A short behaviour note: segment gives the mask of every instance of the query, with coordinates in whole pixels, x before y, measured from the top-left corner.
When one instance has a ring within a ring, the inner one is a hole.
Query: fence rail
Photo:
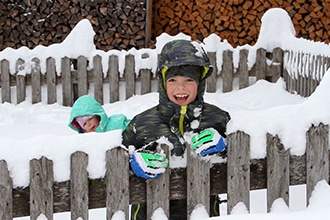
[[[228,204],[228,214],[238,202],[243,202],[249,211],[249,190],[267,188],[267,205],[268,211],[275,199],[282,198],[289,207],[289,185],[307,184],[307,203],[317,182],[321,180],[329,181],[329,125],[318,124],[320,125],[310,127],[306,134],[306,154],[302,156],[292,156],[289,151],[285,149],[277,135],[267,134],[267,158],[251,160],[249,155],[250,145],[249,136],[243,132],[239,131],[228,135],[228,154],[227,163],[222,163],[211,165],[209,161],[201,160],[194,156],[188,147],[188,158],[187,167],[168,170],[157,179],[145,180],[137,177],[130,172],[128,162],[128,152],[120,147],[106,151],[106,173],[103,179],[89,179],[87,169],[88,157],[86,153],[78,151],[71,155],[71,167],[70,180],[65,182],[54,182],[53,162],[44,157],[30,161],[30,185],[25,188],[14,188],[5,160],[0,160],[0,219],[7,220],[20,216],[30,216],[34,220],[41,214],[45,215],[48,219],[53,219],[53,213],[71,211],[71,219],[83,218],[88,220],[88,209],[106,207],[106,218],[110,220],[114,213],[119,210],[125,213],[127,220],[129,204],[139,202],[147,202],[147,220],[151,217],[153,212],[159,207],[163,208],[165,214],[169,217],[169,201],[173,199],[187,199],[187,208],[188,220],[191,213],[197,205],[202,204],[209,213],[209,196],[227,192]],[[167,147],[163,145],[163,148],[168,155]]]
[[[76,59],[71,59],[67,57],[62,58],[60,62],[50,57],[46,61],[46,73],[41,73],[41,61],[36,57],[31,60],[25,61],[21,59],[16,61],[16,70],[14,73],[10,71],[12,64],[7,60],[1,60],[0,65],[0,72],[1,76],[0,81],[2,103],[7,102],[19,103],[26,100],[27,87],[31,85],[31,103],[37,103],[42,101],[42,97],[46,97],[46,104],[52,104],[57,102],[70,107],[79,96],[87,94],[92,87],[94,91],[94,96],[101,104],[118,101],[123,96],[125,100],[136,94],[145,94],[152,91],[152,82],[155,78],[154,74],[150,68],[143,68],[136,70],[136,60],[147,59],[152,55],[146,53],[138,57],[132,54],[125,55],[124,73],[120,73],[119,67],[120,61],[118,55],[111,55],[105,58],[98,55],[94,56],[92,60],[89,60],[85,57],[81,56]],[[233,51],[229,50],[208,53],[211,62],[215,68],[213,75],[207,80],[207,92],[214,92],[219,88],[218,84],[222,82],[222,92],[229,92],[233,90],[236,78],[239,82],[239,90],[249,86],[249,82],[252,76],[257,80],[264,79],[275,83],[279,77],[284,77],[287,84],[287,90],[291,92],[297,91],[301,96],[309,96],[315,89],[321,80],[323,75],[330,66],[330,58],[317,56],[317,57],[308,54],[285,51],[279,48],[275,48],[271,53],[260,47],[256,52],[256,62],[251,66],[248,65],[249,51],[245,49],[239,50],[239,60],[236,65],[234,58]],[[109,88],[108,92],[109,100],[105,100],[104,93],[104,87],[106,84]],[[125,90],[123,95],[120,90],[120,83],[125,83]],[[107,70],[103,69],[104,59],[108,60]],[[31,70],[30,74],[21,74],[25,70]],[[93,63],[93,68],[89,70],[89,62]],[[60,63],[60,68],[55,64]],[[222,52],[222,56],[217,55]],[[218,57],[223,57],[220,61]],[[56,100],[59,96],[61,100]]]

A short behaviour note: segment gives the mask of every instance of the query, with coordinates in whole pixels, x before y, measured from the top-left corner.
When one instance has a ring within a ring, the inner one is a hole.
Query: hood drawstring
[[[182,136],[184,133],[184,127],[183,125],[184,117],[187,111],[187,106],[181,106],[180,116],[179,121],[179,130]]]

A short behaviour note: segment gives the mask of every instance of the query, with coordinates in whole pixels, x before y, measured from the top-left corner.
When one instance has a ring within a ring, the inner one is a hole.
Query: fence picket
[[[147,180],[147,188],[146,186],[147,192],[147,219],[151,219],[153,214],[156,209],[161,208],[162,208],[165,214],[169,219],[170,216],[169,201],[170,183],[170,172],[168,168],[165,173],[164,173],[159,177],[160,178]],[[167,156],[168,159],[169,157],[169,147],[165,145],[161,146]]]
[[[278,136],[276,135],[275,137],[268,133],[267,134],[267,211],[269,212],[274,201],[279,198],[283,198],[288,207],[289,205],[289,169],[290,171],[289,165],[290,157],[289,150],[285,150],[284,146],[282,145]]]
[[[123,211],[125,215],[125,219],[128,220],[129,218],[129,163],[127,162],[129,157],[127,151],[120,147],[119,147],[106,151],[106,173],[105,177],[106,181],[106,206],[107,220],[111,220],[116,211]]]
[[[307,204],[309,204],[309,200],[311,196],[313,190],[318,181],[325,180],[329,183],[329,126],[321,123],[317,126],[313,126],[307,131],[306,138],[306,171]]]
[[[61,61],[61,68],[62,74],[61,72],[62,78],[62,98],[63,106],[72,106],[73,102],[73,95],[72,86],[71,73],[70,60],[68,57],[64,57]]]
[[[30,220],[37,220],[41,214],[45,215],[48,220],[53,220],[53,182],[54,184],[53,177],[53,162],[45,157],[40,158],[42,159],[34,159],[30,161]]]
[[[214,69],[213,68],[213,72],[211,76],[207,78],[207,82],[206,91],[209,92],[216,92],[217,88],[217,84],[218,70],[216,63],[216,52],[208,52],[208,56],[210,60],[210,62]]]
[[[238,131],[227,136],[228,145],[227,172],[228,173],[227,180],[227,196],[228,200],[227,209],[227,213],[231,213],[232,210],[237,203],[243,202],[247,209],[249,210],[249,206],[250,174],[250,137],[242,131]]]
[[[203,159],[196,155],[196,153],[192,150],[190,146],[186,146],[187,154],[187,212],[188,212],[187,216],[189,220],[193,211],[197,205],[203,205],[210,216],[210,161]]]
[[[266,77],[267,64],[266,61],[266,50],[262,48],[259,48],[257,51],[255,67],[256,69],[255,75],[257,80],[265,79]]]
[[[233,76],[234,72],[233,67],[233,52],[229,50],[227,50],[223,52],[223,65],[222,69],[223,85],[223,92],[229,92],[233,90]]]
[[[88,201],[89,203],[88,194],[88,174],[87,170],[88,160],[88,156],[85,152],[77,151],[71,155],[71,165],[70,180],[71,202],[71,219],[78,219],[80,216],[83,220],[88,219]]]
[[[103,97],[103,80],[102,61],[102,57],[98,55],[97,55],[93,57],[93,64],[94,70],[93,74],[94,78],[93,80],[94,84],[94,98],[102,105],[104,104]]]
[[[77,97],[79,97],[87,94],[88,92],[87,74],[87,58],[83,56],[79,56],[77,60],[77,72],[78,76],[77,80],[78,92]],[[75,96],[74,98],[76,98]]]
[[[34,57],[32,60],[32,61],[31,78],[32,96],[32,104],[41,102],[41,78],[40,65],[40,61],[38,58]]]
[[[17,102],[18,104],[24,101],[25,101],[26,97],[25,76],[21,74],[19,74],[20,71],[24,69],[24,65],[25,61],[20,58],[20,59],[17,60],[16,65],[16,84]]]
[[[56,103],[57,99],[56,82],[56,76],[55,63],[55,59],[51,57],[49,57],[46,62],[47,62],[47,76],[46,74],[47,80],[47,104],[52,104]]]
[[[114,55],[111,55],[109,58],[109,67],[108,72],[109,80],[109,84],[110,90],[109,88],[110,96],[110,104],[119,100],[119,70],[118,61],[118,57]]]
[[[247,49],[244,49],[240,50],[240,55],[239,53],[240,58],[239,59],[239,63],[237,73],[239,76],[239,89],[241,89],[245,88],[249,86],[249,79],[248,62],[248,55],[249,51]]]
[[[12,193],[13,189],[13,183],[11,178],[10,178],[8,169],[6,161],[2,160],[0,160],[0,193],[1,197],[0,202],[0,219],[3,220],[12,220],[13,218],[13,197]]]
[[[9,62],[8,60],[2,60],[1,63],[1,91],[2,103],[8,102],[11,103],[11,97],[10,80]]]
[[[126,99],[128,99],[134,95],[135,93],[135,60],[134,55],[130,54],[125,56],[125,68],[124,72],[126,85]]]

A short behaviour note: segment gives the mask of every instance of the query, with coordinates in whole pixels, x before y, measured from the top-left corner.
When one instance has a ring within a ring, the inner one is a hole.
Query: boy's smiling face
[[[179,106],[186,106],[195,100],[197,96],[198,86],[197,82],[194,80],[188,77],[184,76],[175,76],[168,78],[166,81],[166,91],[168,99]]]

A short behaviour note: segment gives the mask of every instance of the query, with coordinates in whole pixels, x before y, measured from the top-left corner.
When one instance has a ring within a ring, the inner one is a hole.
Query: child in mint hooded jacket
[[[98,126],[92,131],[99,132],[105,132],[118,129],[125,130],[126,126],[128,125],[130,121],[125,115],[121,114],[115,114],[108,117],[104,109],[100,103],[93,97],[89,95],[85,95],[78,98],[75,102],[70,113],[70,117],[68,126],[79,133],[91,132],[84,129],[84,125],[90,120],[96,119],[98,122]]]

